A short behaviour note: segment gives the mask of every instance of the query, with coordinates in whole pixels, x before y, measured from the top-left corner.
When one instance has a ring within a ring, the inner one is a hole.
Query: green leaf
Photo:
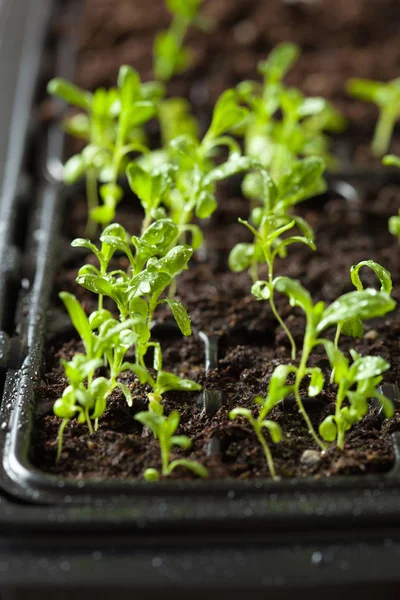
[[[190,336],[192,332],[190,318],[184,306],[178,301],[167,298],[161,301],[167,303],[170,307],[176,322],[180,330],[184,336]]]
[[[229,412],[229,418],[233,420],[239,416],[249,419],[247,420],[252,420],[253,418],[252,412],[249,409],[238,407],[233,409]]]
[[[141,125],[142,125],[148,121],[155,115],[157,111],[157,107],[153,102],[145,101],[139,101],[134,103],[130,109],[126,111],[124,117],[126,121],[126,125],[132,129]]]
[[[129,407],[132,407],[132,401],[133,403],[132,396],[132,395],[129,389],[126,385],[121,382],[118,382],[117,387],[119,387],[122,391],[125,397],[127,403]]]
[[[228,261],[229,267],[233,272],[241,272],[249,268],[254,258],[255,249],[254,244],[248,243],[239,243],[231,250]]]
[[[389,166],[395,166],[399,168],[400,168],[400,157],[398,157],[392,154],[393,155],[387,155],[383,157],[382,162],[384,165]]]
[[[154,468],[148,468],[144,471],[143,475],[144,479],[149,482],[154,482],[159,480],[160,476],[159,472]]]
[[[255,282],[252,286],[251,291],[252,295],[259,301],[265,300],[269,300],[271,294],[271,290],[270,285],[267,281],[265,281],[260,280]]]
[[[203,1],[204,0],[166,0],[166,4],[168,9],[172,14],[177,15],[187,20],[192,21],[196,16]]]
[[[194,251],[198,250],[203,244],[204,239],[202,231],[200,227],[196,225],[185,225],[181,227],[181,232],[189,232],[191,235],[191,242],[190,244]]]
[[[87,167],[86,162],[82,154],[77,154],[69,158],[65,164],[63,168],[63,179],[65,184],[69,185],[73,184],[83,177],[86,172]]]
[[[290,373],[295,372],[296,368],[292,365],[278,365],[274,370],[271,377],[268,390],[267,402],[270,407],[271,408],[287,396],[289,388],[286,384],[287,379]]]
[[[400,211],[398,216],[392,216],[389,220],[389,230],[391,234],[396,236],[400,238]]]
[[[83,309],[75,296],[67,292],[60,292],[59,296],[63,302],[74,326],[84,343],[86,351],[89,355],[92,346],[93,336],[91,327],[88,319]]]
[[[168,391],[174,390],[179,391],[198,391],[202,389],[202,386],[191,380],[187,379],[182,379],[178,376],[172,373],[160,371],[157,376],[157,386],[161,395]]]
[[[347,319],[358,318],[364,320],[382,316],[395,309],[396,303],[390,296],[383,292],[379,292],[373,289],[368,288],[361,291],[347,293],[339,298],[326,308],[317,327],[318,334],[328,327],[339,323]]]
[[[54,78],[48,83],[47,90],[50,95],[56,96],[62,99],[69,104],[82,108],[86,110],[90,110],[92,105],[92,94],[82,90],[78,87],[62,78]]]
[[[115,217],[115,207],[108,205],[99,206],[94,208],[90,211],[90,218],[95,222],[100,224],[105,225],[111,222]]]
[[[287,42],[284,42],[277,45],[270,53],[266,61],[260,62],[257,69],[265,76],[269,83],[279,83],[285,76],[299,57],[300,52],[300,48],[295,44]]]
[[[202,478],[208,478],[208,472],[206,468],[198,462],[187,459],[177,459],[170,463],[168,468],[168,472],[171,473],[174,468],[181,466],[193,472],[196,475]]]
[[[161,195],[163,192],[163,178],[161,174],[153,175],[145,170],[136,163],[132,162],[128,165],[126,172],[130,188],[137,195],[143,206],[146,210],[150,210],[153,206],[157,206]]]
[[[321,393],[323,389],[324,385],[324,376],[320,368],[314,367],[307,372],[311,373],[311,378],[308,390],[308,394],[310,397],[314,397]]]
[[[190,57],[187,51],[181,47],[181,44],[172,31],[161,31],[156,37],[154,45],[154,72],[156,79],[163,81],[167,81],[176,73],[182,72],[188,65],[190,61]]]
[[[122,65],[119,70],[118,79],[118,86],[120,93],[121,109],[124,110],[128,108],[138,96],[140,93],[140,78],[138,72],[128,65]]]
[[[158,437],[158,434],[163,423],[163,417],[151,411],[142,411],[138,413],[133,417],[143,425],[148,427],[152,430],[156,437]]]
[[[272,440],[275,444],[281,441],[283,436],[282,430],[278,423],[275,422],[271,420],[263,420],[262,422],[262,426],[268,429],[269,432]]]
[[[325,164],[322,158],[314,157],[308,157],[293,164],[291,171],[280,179],[278,184],[280,201],[287,207],[292,206],[311,195],[320,182],[325,168]]]
[[[168,273],[172,278],[179,274],[186,266],[190,259],[193,253],[193,249],[186,245],[178,245],[171,249],[164,257],[159,260],[160,268]]]
[[[348,319],[344,321],[344,322],[340,324],[341,328],[341,332],[343,335],[358,339],[362,339],[364,332],[364,326],[362,321],[358,318],[354,318],[352,319]]]
[[[350,270],[351,281],[358,291],[364,290],[359,274],[360,269],[363,267],[368,267],[375,273],[379,280],[381,284],[381,292],[385,292],[390,295],[393,287],[392,282],[391,276],[390,272],[378,263],[372,260],[360,261],[357,265],[353,265]]]
[[[376,81],[358,78],[353,78],[348,81],[347,85],[347,89],[350,94],[351,95],[361,100],[373,102],[377,103],[377,101],[384,85],[383,83]]]
[[[195,213],[197,217],[202,219],[210,217],[214,213],[217,208],[217,202],[213,194],[209,192],[202,192],[200,195],[199,200],[197,201]]]
[[[380,356],[364,356],[359,358],[350,366],[349,377],[352,381],[363,381],[380,375],[390,368],[390,364]]]
[[[159,219],[147,228],[142,235],[141,241],[152,246],[154,246],[156,251],[153,255],[161,255],[175,242],[179,235],[179,227],[170,219]]]
[[[188,436],[182,435],[178,436],[172,436],[171,439],[171,443],[180,447],[184,449],[188,449],[191,447],[192,443],[191,439]]]
[[[235,155],[221,165],[211,170],[206,177],[205,180],[206,185],[210,183],[228,178],[235,174],[252,169],[253,168],[261,167],[260,163],[254,159],[248,156],[239,156]]]
[[[148,370],[144,367],[138,364],[124,363],[122,367],[126,366],[125,370],[129,370],[136,374],[141,384],[148,384],[153,387],[155,383],[154,380]]]
[[[225,133],[242,125],[248,119],[248,110],[240,106],[239,105],[239,97],[236,90],[230,89],[222,93],[215,106],[212,120],[208,135],[215,138]]]
[[[78,284],[92,292],[99,295],[104,295],[108,296],[113,299],[114,295],[113,290],[113,286],[105,277],[89,274],[78,275],[76,280]]]
[[[331,442],[335,440],[337,435],[337,428],[334,416],[330,415],[330,416],[326,417],[324,421],[320,424],[319,428],[319,432],[322,438],[327,441]]]
[[[313,306],[311,297],[308,291],[302,286],[298,280],[292,279],[285,277],[277,277],[273,283],[275,290],[288,296],[289,300],[291,306],[300,306],[307,316],[312,312]]]

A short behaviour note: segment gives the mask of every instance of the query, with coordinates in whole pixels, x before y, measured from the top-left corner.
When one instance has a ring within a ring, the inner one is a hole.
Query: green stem
[[[279,314],[276,308],[273,297],[273,287],[271,290],[269,301],[272,312],[287,336],[291,345],[291,355],[293,361],[296,357],[296,344],[288,328]]]
[[[59,462],[62,452],[63,439],[63,435],[65,428],[68,423],[69,419],[63,419],[63,420],[59,428],[58,435],[58,444],[56,462]]]
[[[314,428],[305,409],[301,399],[299,387],[300,387],[301,378],[296,377],[296,382],[294,388],[295,398],[300,412],[307,426],[309,432],[312,437],[322,451],[326,451],[326,446],[320,439],[316,433]]]
[[[258,427],[255,427],[255,431],[258,439],[264,451],[267,460],[268,468],[272,478],[274,480],[278,479],[276,473],[273,459],[271,451],[264,437]]]
[[[388,150],[396,119],[396,113],[391,109],[383,109],[379,117],[375,130],[372,145],[372,153],[378,157],[383,156]]]
[[[97,186],[97,179],[95,171],[91,169],[87,171],[86,180],[86,191],[88,207],[88,218],[85,233],[88,238],[92,239],[95,237],[97,229],[97,225],[95,221],[92,220],[90,215],[92,210],[96,208],[99,204]]]

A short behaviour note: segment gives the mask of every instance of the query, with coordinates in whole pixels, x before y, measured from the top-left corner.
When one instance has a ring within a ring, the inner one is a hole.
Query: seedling
[[[390,233],[398,238],[400,244],[400,209],[398,215],[390,217],[388,225],[389,225],[389,229]],[[395,166],[400,168],[400,158],[394,155],[387,155],[382,160],[383,164],[389,166]]]
[[[152,82],[143,84],[135,70],[125,65],[120,68],[118,79],[118,87],[107,90],[99,88],[92,94],[61,78],[52,79],[47,86],[49,93],[84,111],[67,119],[65,125],[67,132],[85,141],[86,145],[82,152],[71,157],[64,166],[63,177],[66,184],[73,184],[85,175],[89,217],[88,234],[91,238],[95,231],[95,222],[104,226],[114,220],[116,207],[123,196],[123,189],[117,183],[118,177],[126,165],[126,156],[132,153],[148,153],[144,140],[143,125],[155,115],[158,101],[164,92],[161,86]],[[101,205],[98,194],[98,182],[102,183],[100,190]]]
[[[262,430],[267,429],[273,442],[278,443],[282,438],[282,431],[278,423],[266,418],[274,406],[280,402],[284,396],[290,393],[292,386],[284,386],[288,375],[288,370],[286,365],[279,365],[274,371],[271,377],[268,393],[266,397],[258,396],[253,401],[261,407],[258,414],[257,418],[254,417],[252,411],[249,409],[238,407],[230,411],[229,415],[232,420],[238,417],[243,417],[248,420],[254,430],[258,440],[262,446],[267,462],[268,468],[272,478],[276,480],[277,478],[271,451]]]
[[[178,446],[186,450],[191,447],[191,441],[189,437],[182,435],[174,435],[180,423],[180,416],[179,412],[175,410],[168,416],[161,415],[151,411],[141,412],[136,415],[135,419],[152,430],[153,434],[159,440],[161,454],[161,476],[168,477],[176,467],[183,467],[191,471],[200,478],[207,478],[208,474],[207,469],[197,462],[187,459],[177,459],[170,462],[170,456],[173,446]],[[160,476],[159,470],[152,468],[147,468],[144,473],[144,478],[148,481],[157,481]]]
[[[71,294],[62,291],[60,296],[66,307],[72,322],[81,339],[85,349],[85,354],[75,354],[71,361],[62,361],[69,384],[62,396],[54,405],[54,413],[63,419],[59,433],[58,459],[61,453],[63,431],[70,418],[77,416],[79,422],[86,422],[90,432],[94,432],[90,421],[95,420],[95,429],[97,429],[98,420],[105,410],[107,398],[117,386],[121,389],[127,401],[128,405],[132,405],[132,398],[129,388],[121,382],[117,381],[118,376],[128,368],[124,358],[129,349],[137,343],[137,336],[134,330],[136,319],[129,319],[122,323],[115,320],[107,310],[94,311],[88,319],[78,300]],[[108,379],[101,377],[95,377],[96,370],[104,365],[108,366],[110,375]]]
[[[189,27],[193,24],[201,24],[199,13],[203,0],[166,0],[166,5],[168,9],[173,16],[173,19],[169,29],[158,34],[155,40],[153,52],[154,58],[154,63],[153,68],[156,79],[166,82],[170,80],[173,76],[186,70],[190,63],[190,51],[184,47],[184,43]]]
[[[390,295],[392,291],[393,286],[390,272],[374,261],[370,260],[366,260],[352,266],[350,270],[350,274],[351,280],[355,288],[359,291],[365,290],[360,277],[359,272],[362,267],[367,267],[375,273],[381,285],[380,291]],[[356,317],[357,318],[348,319],[338,324],[335,339],[335,345],[337,348],[341,334],[355,338],[362,338],[364,333],[364,328],[362,320]]]
[[[338,386],[335,407],[335,414],[327,416],[319,427],[319,432],[322,438],[329,442],[337,440],[337,447],[343,451],[345,432],[358,422],[368,413],[368,400],[372,398],[378,399],[382,406],[386,417],[393,417],[394,411],[392,403],[384,394],[380,393],[378,387],[382,379],[382,374],[390,368],[390,364],[381,357],[367,356],[361,356],[354,350],[349,350],[353,360],[352,364],[337,348],[327,345],[327,349],[333,371],[335,374],[334,381]],[[349,406],[342,406],[347,399]]]
[[[294,164],[290,172],[281,178],[276,186],[266,172],[260,171],[263,184],[263,208],[256,207],[252,212],[251,217],[257,228],[246,221],[239,219],[254,235],[254,241],[250,243],[241,243],[235,246],[230,254],[229,265],[233,272],[240,272],[248,268],[253,279],[252,293],[257,300],[268,300],[273,314],[285,332],[290,342],[292,351],[292,360],[296,355],[296,344],[291,334],[276,308],[274,300],[274,293],[276,280],[274,275],[275,259],[279,256],[285,256],[288,247],[295,243],[303,243],[315,251],[314,236],[312,229],[302,218],[291,215],[290,211],[296,204],[309,197],[315,190],[320,188],[324,164],[321,158],[308,158]],[[268,281],[258,280],[258,264],[267,264],[268,272]],[[286,237],[281,237],[296,227],[302,235],[290,235]]]
[[[307,375],[311,377],[308,389],[308,396],[315,397],[322,391],[324,384],[324,377],[320,368],[307,366],[311,352],[317,345],[322,345],[331,358],[331,365],[336,377],[340,369],[339,354],[335,354],[335,345],[330,340],[320,337],[323,332],[330,327],[351,319],[358,319],[362,321],[384,315],[395,308],[396,303],[387,293],[368,288],[361,291],[350,292],[341,296],[326,308],[322,301],[313,306],[311,297],[307,290],[296,280],[285,277],[278,277],[275,282],[275,289],[288,297],[291,305],[300,307],[306,315],[306,327],[299,366],[287,365],[287,373],[295,373],[295,381],[293,390],[299,410],[305,421],[309,431],[314,440],[323,451],[326,446],[318,437],[306,412],[301,398],[300,387],[303,380]],[[289,393],[289,389],[284,388],[284,397]]]
[[[351,79],[348,83],[347,89],[351,95],[358,99],[376,104],[379,110],[379,117],[376,125],[371,149],[373,154],[378,157],[382,156],[388,151],[396,122],[400,115],[400,77],[388,82],[384,82],[362,79]]]
[[[292,163],[302,157],[309,156],[321,156],[330,167],[336,163],[330,151],[330,140],[326,133],[336,133],[342,131],[345,125],[345,121],[338,111],[327,101],[320,97],[307,98],[297,89],[284,87],[283,79],[298,58],[300,52],[298,46],[290,43],[282,43],[273,50],[266,61],[259,63],[259,70],[264,79],[262,84],[250,81],[243,82],[237,87],[241,98],[250,111],[250,117],[245,132],[245,144],[246,154],[258,158],[269,171],[274,179],[278,179],[290,168]]]

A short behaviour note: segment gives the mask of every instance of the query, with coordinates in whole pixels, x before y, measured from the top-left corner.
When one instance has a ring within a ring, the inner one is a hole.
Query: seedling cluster
[[[362,337],[364,321],[387,314],[395,308],[390,273],[379,264],[367,260],[351,267],[351,279],[356,289],[335,299],[329,306],[315,301],[299,281],[275,273],[276,263],[296,244],[306,245],[312,252],[317,248],[313,227],[294,212],[298,204],[325,191],[324,171],[335,163],[327,133],[340,131],[346,125],[342,116],[323,98],[306,98],[299,90],[287,87],[283,79],[300,54],[297,45],[281,43],[259,67],[261,82],[246,81],[222,94],[215,106],[209,127],[203,136],[185,98],[167,98],[164,83],[187,66],[190,57],[183,43],[190,24],[200,24],[201,0],[166,0],[173,17],[170,29],[158,35],[154,48],[154,82],[142,83],[134,68],[121,66],[117,87],[89,93],[60,78],[49,82],[49,91],[80,110],[65,121],[66,130],[86,143],[82,151],[69,159],[64,168],[64,180],[68,185],[86,177],[88,212],[87,238],[74,239],[71,246],[85,248],[95,258],[80,268],[76,282],[97,297],[97,308],[88,316],[76,297],[68,293],[60,294],[85,351],[63,362],[68,385],[54,407],[55,414],[62,419],[59,432],[58,460],[62,453],[63,433],[71,417],[87,423],[90,432],[95,432],[112,394],[119,387],[129,407],[133,404],[132,392],[121,376],[129,370],[143,386],[147,409],[132,416],[151,432],[160,445],[161,470],[149,465],[143,476],[151,482],[170,475],[175,468],[182,467],[203,478],[208,476],[205,466],[185,458],[171,459],[175,446],[187,450],[192,442],[187,436],[179,435],[180,413],[176,410],[164,415],[164,394],[172,390],[193,392],[201,389],[200,384],[163,370],[162,346],[151,334],[158,306],[167,304],[183,336],[192,334],[189,314],[175,296],[181,271],[189,268],[192,256],[203,244],[202,220],[209,218],[218,207],[217,182],[242,172],[244,193],[249,200],[249,219],[239,221],[252,233],[252,242],[233,245],[228,264],[233,272],[249,271],[249,291],[260,302],[268,301],[271,311],[288,338],[291,349],[291,363],[278,365],[271,375],[267,396],[256,396],[254,409],[239,406],[230,411],[230,419],[247,419],[263,449],[271,477],[277,477],[269,442],[278,443],[285,436],[277,422],[267,417],[278,403],[292,395],[310,433],[310,440],[323,450],[334,441],[343,450],[346,432],[368,412],[368,401],[375,397],[382,405],[386,417],[394,414],[391,402],[377,388],[390,364],[378,356],[361,356],[353,349],[347,356],[340,348],[341,336]],[[382,111],[372,150],[379,155],[386,151],[400,109],[398,80],[385,84],[355,80],[350,83],[351,94],[377,103]],[[118,205],[129,187],[144,209],[140,236],[133,235],[115,221]],[[316,431],[305,408],[303,398],[320,396],[328,384],[336,390],[335,412],[325,418]],[[305,318],[305,330],[301,344],[297,343],[274,302],[279,294],[286,297],[291,307],[301,310]],[[150,148],[146,123],[157,118],[162,142],[160,149]],[[372,270],[379,279],[381,290],[363,287],[359,273],[364,266]],[[330,366],[330,377],[309,361],[316,349],[325,353]],[[392,217],[390,231],[400,237],[399,217]],[[398,159],[388,157],[386,162],[397,163]]]

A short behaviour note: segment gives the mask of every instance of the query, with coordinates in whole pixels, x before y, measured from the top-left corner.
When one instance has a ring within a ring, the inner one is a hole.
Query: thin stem
[[[99,204],[97,188],[97,179],[95,171],[91,169],[87,171],[86,180],[86,191],[88,207],[88,218],[85,232],[86,236],[90,239],[94,238],[96,234],[97,226],[96,222],[91,219],[91,214],[92,210],[96,208]]]
[[[280,316],[276,308],[273,297],[273,287],[271,290],[269,301],[272,312],[287,336],[291,345],[291,355],[293,361],[296,357],[296,344],[288,328]]]
[[[306,423],[309,432],[312,437],[322,451],[326,451],[326,447],[320,439],[316,433],[302,402],[299,390],[300,381],[299,383],[296,376],[296,383],[294,388],[295,398],[298,405],[299,411],[304,419]]]
[[[61,458],[63,441],[63,435],[65,428],[68,423],[69,419],[63,419],[63,420],[59,428],[58,435],[58,446],[57,453],[56,462],[59,462],[60,458]]]
[[[375,130],[372,145],[372,153],[376,156],[383,156],[387,151],[390,145],[391,138],[393,131],[396,118],[396,113],[391,109],[383,109],[379,117]]]
[[[255,431],[258,439],[260,443],[263,448],[267,461],[269,471],[271,475],[272,479],[276,480],[277,478],[275,468],[271,451],[264,437],[258,427],[255,427]]]

